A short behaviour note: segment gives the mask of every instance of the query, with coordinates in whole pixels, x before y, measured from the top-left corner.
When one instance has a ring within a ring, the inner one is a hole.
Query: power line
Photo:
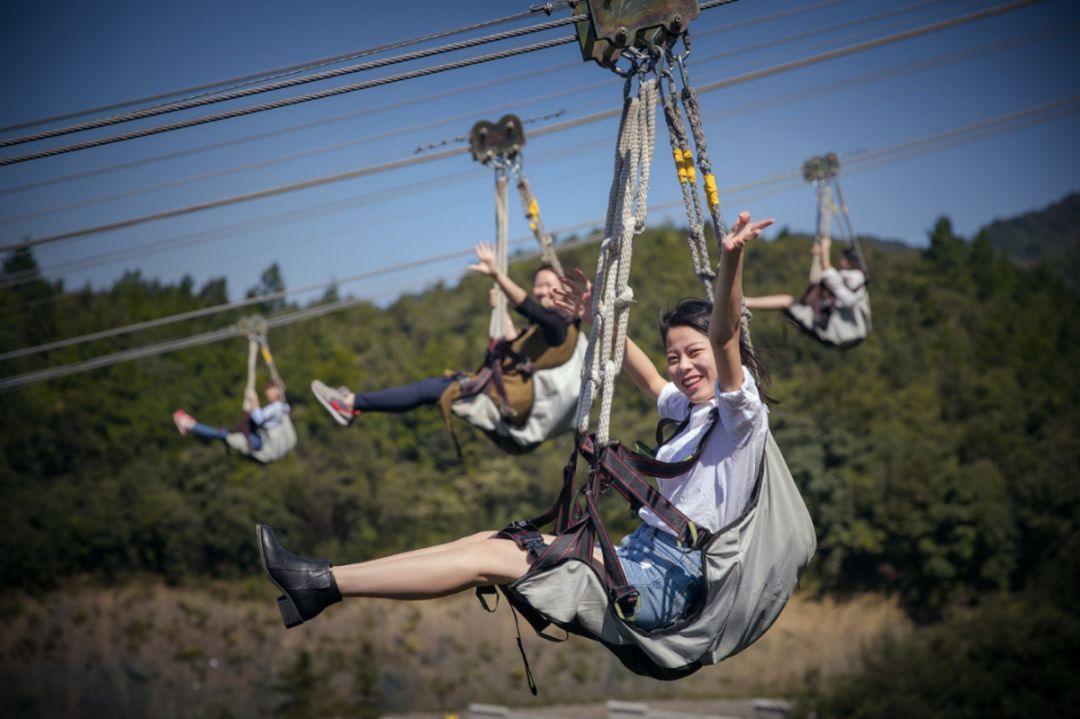
[[[560,9],[568,3],[562,2],[534,6],[526,11],[449,30],[440,31],[421,36],[307,62],[245,75],[211,83],[207,83],[167,92],[28,121],[0,128],[0,134],[36,126],[161,100],[180,95],[190,96],[183,99],[190,99],[203,96],[193,94],[215,89],[220,92],[245,86],[252,83],[272,80],[302,72],[385,52],[515,21],[543,12],[550,15],[557,5]]]
[[[318,186],[445,158],[466,152],[465,147],[381,164],[347,172],[267,189],[120,221],[0,246],[0,251],[12,250],[65,240],[120,229],[158,220]],[[856,53],[876,48],[1036,4],[1043,0],[1020,0],[1012,2],[826,52],[769,67],[698,87],[699,94],[707,93]],[[529,133],[534,138],[617,117],[623,110],[618,107],[543,127]]]

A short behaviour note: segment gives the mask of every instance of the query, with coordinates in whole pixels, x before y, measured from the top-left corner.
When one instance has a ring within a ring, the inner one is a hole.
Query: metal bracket
[[[249,336],[260,336],[264,337],[267,333],[268,327],[266,320],[260,315],[256,314],[240,318],[236,325],[238,331],[242,334]]]
[[[813,183],[826,181],[836,176],[839,171],[839,160],[835,153],[829,153],[822,156],[816,156],[809,159],[803,164],[802,169],[803,176],[806,181]]]
[[[578,40],[581,47],[583,60],[593,60],[603,67],[613,69],[623,51],[634,46],[647,47],[651,44],[666,45],[669,39],[681,35],[700,12],[698,0],[588,0],[586,9],[589,19],[576,23]]]
[[[478,121],[472,128],[469,135],[469,142],[473,157],[477,161],[487,164],[497,157],[512,159],[526,143],[525,135],[522,122],[516,115],[510,114],[504,116],[496,123],[485,121]]]

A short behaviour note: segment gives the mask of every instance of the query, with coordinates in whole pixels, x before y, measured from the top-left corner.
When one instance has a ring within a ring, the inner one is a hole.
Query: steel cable
[[[257,82],[263,82],[293,75],[299,72],[327,67],[331,65],[473,31],[520,20],[540,12],[551,13],[555,5],[566,6],[562,3],[549,3],[550,9],[540,6],[535,6],[526,11],[449,30],[440,31],[420,36],[347,53],[261,72],[248,74],[212,83],[208,83],[120,102],[28,121],[0,128],[0,133],[4,133],[50,123],[183,95],[183,100],[199,98],[214,93],[202,93],[207,90],[222,92],[247,86]]]
[[[23,241],[1,246],[0,251],[15,250],[133,226],[152,221],[313,187],[443,158],[466,152],[464,147],[407,159],[277,187],[107,224]],[[1039,3],[1044,0],[1020,0],[987,9],[844,47],[707,84],[696,89],[699,94],[710,92],[879,47]],[[538,137],[613,118],[621,114],[622,108],[615,108],[554,124],[532,131],[530,137]]]
[[[0,159],[0,166],[4,166],[163,133],[294,105],[426,76],[494,61],[576,42],[576,36],[568,36],[511,49],[405,72],[376,79],[333,88],[209,115],[197,117],[113,136],[104,137],[18,156],[9,157]]]
[[[581,20],[585,16],[574,16],[482,37],[470,39],[382,59],[296,78],[281,80],[264,85],[239,89],[143,109],[122,114],[8,139],[0,139],[0,148],[33,142],[113,125],[238,99],[258,94],[266,93],[380,68],[501,41],[560,27]]]

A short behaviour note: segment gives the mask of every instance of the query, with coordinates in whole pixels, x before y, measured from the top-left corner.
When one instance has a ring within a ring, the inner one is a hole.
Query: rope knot
[[[615,299],[615,309],[621,309],[626,307],[633,303],[634,299],[634,292],[632,287],[626,286],[622,292]]]

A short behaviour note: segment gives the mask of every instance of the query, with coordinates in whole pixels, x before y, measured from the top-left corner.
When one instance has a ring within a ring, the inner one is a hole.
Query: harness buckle
[[[640,605],[640,595],[636,589],[631,589],[630,593],[620,596],[616,596],[613,601],[613,605],[616,613],[620,620],[629,623],[635,621],[638,616]]]

